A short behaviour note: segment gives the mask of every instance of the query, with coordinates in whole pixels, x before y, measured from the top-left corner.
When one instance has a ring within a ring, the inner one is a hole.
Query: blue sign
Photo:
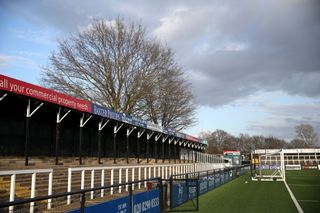
[[[106,212],[115,213],[128,213],[129,211],[129,207],[130,203],[129,200],[129,196],[125,196],[127,197],[124,197],[106,202],[93,205],[85,208],[85,213],[102,213]],[[76,209],[78,210],[71,211],[68,213],[80,213],[81,211],[80,209]]]
[[[133,125],[145,128],[147,128],[147,122],[143,120],[139,119],[135,117],[132,117],[132,119]]]
[[[185,182],[181,182],[183,183],[173,184],[172,201],[173,202],[172,205],[174,207],[178,206],[183,203],[187,201],[187,189],[186,184]]]
[[[136,194],[133,197],[133,212],[136,213],[141,213],[145,212],[156,213],[160,212],[160,193],[158,189],[154,189],[149,191]]]
[[[206,177],[204,178],[199,180],[199,193],[200,195],[206,193],[208,190],[208,185]]]
[[[160,193],[158,189],[148,191],[135,194],[133,196],[133,212],[136,213],[141,213],[145,212],[154,213],[160,213]],[[86,207],[85,209],[85,213],[106,213],[104,212],[113,213],[129,213],[130,207],[130,198],[131,197],[128,196],[124,197],[113,200],[106,202],[101,203]],[[76,209],[78,210],[71,211],[68,213],[81,213],[80,209]]]
[[[208,177],[208,185],[209,189],[207,190],[210,190],[214,188],[215,188],[215,177],[216,176],[212,175]]]
[[[187,201],[191,199],[196,197],[197,193],[197,187],[195,186],[187,186],[186,181],[183,182],[175,184],[173,184],[172,199],[172,206],[174,207],[178,206]]]
[[[114,111],[105,107],[100,106],[96,104],[92,104],[92,113],[103,117],[108,118],[119,121],[122,121],[122,114]]]

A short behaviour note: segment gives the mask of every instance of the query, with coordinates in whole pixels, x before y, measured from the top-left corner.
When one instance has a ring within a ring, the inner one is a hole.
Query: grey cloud
[[[246,129],[247,131],[252,132],[258,132],[266,136],[272,135],[272,136],[283,139],[287,141],[291,141],[295,136],[294,129],[294,125],[283,125],[279,126],[262,124],[250,124]]]
[[[316,103],[311,103],[307,104],[282,104],[284,105],[276,104],[265,104],[261,105],[261,109],[269,115],[268,119],[259,121],[248,122],[246,130],[250,132],[259,132],[266,135],[272,135],[281,138],[284,136],[286,140],[290,140],[294,139],[295,135],[295,126],[302,124],[309,124],[313,126],[316,132],[320,135],[320,105]]]
[[[79,27],[87,25],[92,17],[100,17],[111,19],[120,16],[129,21],[137,21],[147,26],[148,32],[166,42],[176,51],[176,58],[188,74],[193,85],[195,95],[200,105],[219,106],[227,104],[260,91],[284,91],[290,94],[298,94],[304,96],[319,97],[320,93],[320,6],[317,0],[287,0],[253,1],[249,0],[239,1],[227,0],[209,1],[151,1],[147,0],[129,1],[106,1],[102,0],[84,1],[69,0],[43,1],[32,0],[28,1],[18,0],[14,1],[1,1],[0,6],[44,27],[49,26],[66,33],[79,31]]]

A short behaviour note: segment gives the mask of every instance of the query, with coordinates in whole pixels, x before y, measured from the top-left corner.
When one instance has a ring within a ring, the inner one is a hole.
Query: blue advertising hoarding
[[[119,121],[122,121],[122,116],[123,118],[122,114],[114,111],[105,107],[100,106],[96,104],[92,104],[92,113],[103,117]]]
[[[178,206],[192,198],[196,197],[197,193],[197,187],[192,184],[188,183],[187,185],[186,181],[184,181],[180,183],[173,184],[172,199],[172,207],[174,207]],[[188,185],[190,186],[187,186]]]
[[[149,191],[136,194],[133,197],[133,212],[136,213],[144,213],[142,212],[156,213],[160,212],[160,193],[158,189],[154,189]]]
[[[201,195],[207,192],[208,190],[208,181],[206,177],[205,178],[199,179],[199,194]]]
[[[146,212],[151,213],[160,213],[160,193],[158,189],[148,191],[139,193],[133,195],[132,202],[133,200],[133,212],[136,213],[142,213]],[[129,213],[130,211],[130,196],[126,196],[121,198],[120,198],[106,202],[101,203],[89,206],[85,208],[85,213],[106,213],[104,212],[113,213]],[[70,213],[81,213],[80,209],[78,209],[73,211],[67,212]]]
[[[215,188],[215,176],[214,175],[210,175],[208,178],[208,188],[209,186],[208,190],[210,190],[214,188]]]
[[[85,213],[100,213],[104,212],[117,213],[128,213],[129,211],[129,207],[130,203],[129,200],[129,196],[127,196],[125,197],[120,198],[113,200],[93,205],[85,208]],[[76,210],[68,212],[69,213],[79,213],[82,211],[79,209]]]

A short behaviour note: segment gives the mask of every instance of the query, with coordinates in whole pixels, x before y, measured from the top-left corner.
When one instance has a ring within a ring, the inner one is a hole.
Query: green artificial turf
[[[318,170],[302,170],[300,171],[287,171],[286,174],[286,180],[291,190],[305,213],[320,212],[320,171]]]
[[[283,182],[252,182],[249,174],[238,178],[207,193],[199,197],[199,212],[203,213],[208,212],[208,213],[217,212],[222,213],[241,212],[248,213],[252,212],[257,213],[269,212],[275,213],[298,212]],[[185,209],[183,205],[176,209]],[[183,204],[191,206],[190,202]]]

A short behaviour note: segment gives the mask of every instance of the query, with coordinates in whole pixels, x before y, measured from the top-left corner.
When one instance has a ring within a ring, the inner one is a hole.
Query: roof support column
[[[154,133],[155,132],[149,132],[147,135],[147,144],[145,145],[147,145],[146,149],[146,153],[147,163],[149,163],[149,146],[150,148],[149,140],[152,136]]]
[[[137,134],[137,151],[136,156],[138,165],[140,162],[140,148],[141,150],[140,145],[140,139],[143,134],[144,134],[145,130],[141,131],[139,130]]]
[[[165,142],[168,138],[168,136],[164,137],[162,139],[162,161],[164,164],[165,158]]]
[[[169,164],[171,161],[171,144],[174,138],[169,138],[168,145],[168,152],[169,160]]]
[[[0,102],[1,101],[7,96],[7,93],[3,94],[0,98]]]
[[[182,147],[181,149],[183,142],[183,140],[182,140],[178,142],[179,148],[178,147],[179,155],[179,163],[181,163],[181,162],[182,158],[181,160],[182,156],[181,158],[182,151]]]
[[[106,120],[106,122],[104,122],[104,118],[103,120],[102,118],[98,125],[98,164],[101,164],[101,148],[102,132],[103,128],[108,124],[110,120]]]
[[[187,144],[186,140],[183,144],[184,148],[185,146],[185,151],[186,153],[184,155],[184,164],[186,161],[186,157],[189,163],[189,150],[186,146]]]
[[[129,145],[130,147],[129,140],[131,138],[129,138],[134,129],[136,129],[136,127],[129,127],[128,129],[127,127],[126,140],[126,161],[128,165],[129,161]]]
[[[119,130],[120,130],[123,125],[122,123],[119,127],[117,123],[114,127],[114,131],[113,146],[113,152],[114,160],[114,164],[116,164],[116,158],[118,157],[118,153],[117,138],[117,134]]]
[[[40,103],[32,112],[31,107],[31,101],[29,98],[26,112],[26,116],[25,133],[25,165],[27,166],[29,163],[29,155],[30,141],[29,143],[30,135],[30,121],[32,116],[43,104],[44,103]]]
[[[157,163],[158,157],[159,157],[157,151],[157,142],[158,140],[161,136],[161,134],[157,135],[155,137],[154,151],[155,163]]]
[[[87,118],[85,120],[85,115],[83,112],[83,116],[80,119],[80,123],[79,128],[80,126],[79,141],[79,163],[81,166],[82,162],[82,158],[83,152],[82,154],[83,138],[83,128],[87,122],[91,119],[92,115],[91,115]]]
[[[63,116],[61,111],[61,107],[59,107],[59,111],[57,112],[56,123],[56,129],[55,146],[55,164],[57,165],[59,164],[59,160],[58,158],[59,154],[60,136],[60,124],[65,117],[72,111],[70,110],[68,110]],[[61,118],[61,114],[62,116]]]
[[[177,140],[175,140],[173,144],[174,144],[174,163],[176,163],[177,157],[177,145],[179,141],[179,139]]]

